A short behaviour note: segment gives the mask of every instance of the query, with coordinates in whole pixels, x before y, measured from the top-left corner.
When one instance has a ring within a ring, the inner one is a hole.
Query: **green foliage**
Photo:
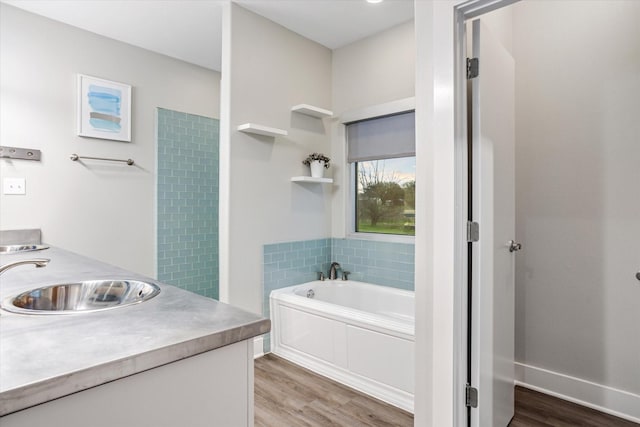
[[[405,183],[402,187],[404,191],[404,200],[406,209],[415,210],[415,180]]]
[[[385,161],[378,161],[362,162],[357,164],[358,182],[357,215],[357,231],[390,234],[402,234],[415,235],[415,180],[410,181],[403,184],[394,171],[389,173],[385,171]]]
[[[393,224],[383,223],[379,223],[375,226],[372,226],[366,222],[363,222],[358,225],[358,231],[368,233],[386,234],[403,235],[415,235],[415,227],[411,224],[397,223]]]
[[[380,182],[369,185],[359,197],[360,215],[369,219],[372,226],[375,226],[381,220],[390,220],[399,218],[402,213],[404,206],[404,191],[400,185],[394,182]]]
[[[324,162],[324,168],[328,169],[330,166],[330,158],[321,153],[313,153],[308,155],[309,156],[305,159],[304,159],[302,163],[307,166],[310,166],[311,162],[314,161],[319,161]]]

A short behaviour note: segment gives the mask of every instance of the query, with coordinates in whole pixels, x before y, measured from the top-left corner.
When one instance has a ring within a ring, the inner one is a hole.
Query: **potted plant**
[[[302,163],[310,167],[311,171],[311,176],[317,178],[322,178],[324,174],[324,169],[328,169],[330,165],[330,158],[321,153],[311,153]]]

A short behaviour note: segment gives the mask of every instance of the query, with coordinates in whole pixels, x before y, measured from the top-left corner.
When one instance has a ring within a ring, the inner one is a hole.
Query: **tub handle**
[[[343,271],[342,274],[342,279],[343,281],[347,281],[348,279],[348,275],[349,275],[352,273],[348,271]]]
[[[318,276],[318,280],[323,281],[325,280],[325,274],[321,271],[319,271],[317,272]]]

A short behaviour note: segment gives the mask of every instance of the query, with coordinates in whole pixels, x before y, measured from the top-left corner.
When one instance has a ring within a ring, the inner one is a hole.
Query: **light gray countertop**
[[[0,265],[27,258],[50,258],[51,262],[45,268],[35,268],[30,265],[10,269],[0,276],[0,300],[37,287],[54,284],[96,279],[134,279],[150,281],[159,285],[161,290],[159,295],[143,303],[97,312],[60,315],[26,315],[0,310],[0,416],[188,357],[260,335],[269,331],[270,321],[255,314],[153,280],[52,246],[48,250],[0,256]]]

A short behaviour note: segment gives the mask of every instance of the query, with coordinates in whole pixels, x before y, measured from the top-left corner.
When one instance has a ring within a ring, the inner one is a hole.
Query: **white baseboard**
[[[253,344],[254,352],[254,359],[264,356],[263,347],[263,340],[264,342],[263,336],[259,336],[254,338]]]
[[[544,369],[516,362],[515,367],[515,377],[517,385],[537,391],[612,415],[640,424],[640,395],[628,392]]]

